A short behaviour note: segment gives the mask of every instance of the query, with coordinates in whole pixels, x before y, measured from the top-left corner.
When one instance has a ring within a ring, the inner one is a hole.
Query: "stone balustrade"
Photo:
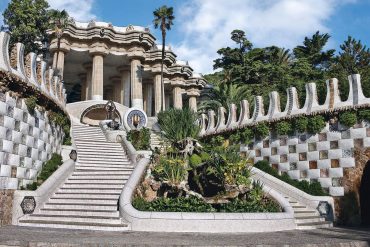
[[[306,84],[306,98],[304,106],[300,108],[298,100],[298,94],[296,88],[292,87],[287,89],[287,100],[284,112],[281,109],[279,96],[278,92],[274,91],[269,94],[270,101],[267,114],[264,113],[263,100],[261,96],[256,96],[254,102],[254,109],[251,115],[249,111],[249,102],[245,100],[240,101],[240,115],[237,117],[237,106],[232,103],[227,111],[224,107],[219,107],[217,116],[212,109],[207,114],[202,114],[200,119],[201,127],[200,136],[205,136],[212,135],[247,126],[252,126],[260,122],[269,121],[275,121],[300,115],[315,115],[320,113],[346,109],[366,107],[370,105],[370,98],[366,98],[363,93],[359,74],[356,74],[348,76],[349,84],[349,94],[346,102],[340,99],[337,79],[333,78],[326,81],[327,93],[325,103],[320,105],[318,101],[316,83],[310,83]]]
[[[46,62],[38,59],[38,56],[32,52],[24,56],[24,45],[21,43],[16,43],[11,49],[9,54],[9,45],[10,35],[5,32],[0,32],[0,70],[13,76],[27,83],[27,85],[32,87],[39,91],[46,96],[64,110],[66,103],[66,90],[63,83],[59,77],[54,75],[54,69],[48,68]]]

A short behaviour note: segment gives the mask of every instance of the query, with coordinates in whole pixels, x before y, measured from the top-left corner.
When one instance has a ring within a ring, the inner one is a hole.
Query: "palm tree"
[[[168,7],[164,4],[163,6],[157,9],[153,12],[153,14],[155,18],[153,21],[155,29],[159,27],[162,33],[162,51],[161,72],[161,82],[162,104],[162,110],[164,110],[164,104],[165,106],[164,97],[164,85],[163,72],[165,53],[165,47],[166,31],[171,29],[172,24],[173,26],[173,19],[174,21],[175,17],[173,14],[173,7]]]
[[[69,17],[68,13],[64,10],[60,11],[53,9],[49,11],[49,16],[51,27],[52,28],[53,28],[58,41],[57,46],[57,54],[55,66],[54,71],[55,75],[59,75],[59,68],[57,68],[58,64],[59,53],[60,47],[60,40],[65,28],[68,26],[69,22]]]

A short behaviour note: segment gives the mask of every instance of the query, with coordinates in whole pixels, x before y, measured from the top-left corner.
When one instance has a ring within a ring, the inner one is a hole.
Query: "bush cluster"
[[[38,176],[36,181],[30,184],[26,185],[26,187],[21,187],[21,189],[31,190],[35,190],[45,181],[57,170],[62,163],[62,159],[61,155],[57,154],[58,153],[53,153],[50,160],[46,161],[43,165],[41,171]]]
[[[327,194],[323,189],[320,183],[318,182],[312,182],[310,183],[304,180],[302,181],[294,180],[290,178],[288,174],[284,173],[283,175],[279,175],[277,170],[271,167],[267,161],[258,161],[254,166],[259,169],[283,181],[307,193],[311,195],[318,196],[326,196]]]
[[[213,204],[209,204],[195,197],[191,197],[187,198],[183,197],[171,198],[159,198],[153,201],[149,202],[140,197],[134,197],[132,205],[137,209],[141,211],[168,212],[228,212],[232,213],[243,212],[280,212],[281,210],[280,206],[274,201],[268,198],[258,201],[235,199],[228,203]]]
[[[150,148],[150,132],[148,128],[143,128],[139,130],[131,130],[127,135],[127,140],[130,141],[137,151],[138,150],[149,150]]]
[[[357,115],[356,113],[351,111],[348,111],[341,114],[340,114],[339,118],[339,122],[342,124],[343,124],[348,127],[351,127],[356,124],[358,120],[357,119]]]
[[[29,113],[32,115],[35,113],[35,109],[37,105],[37,97],[35,96],[31,96],[25,99],[25,103],[27,107]]]

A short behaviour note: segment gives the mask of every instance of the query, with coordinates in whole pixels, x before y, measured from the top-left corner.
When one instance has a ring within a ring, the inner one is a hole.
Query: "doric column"
[[[152,115],[152,109],[153,91],[153,85],[149,83],[148,84],[144,84],[144,102],[143,100],[144,105],[144,109],[148,117]]]
[[[103,100],[103,64],[104,58],[102,54],[95,54],[93,57],[92,77],[92,99],[95,100]]]
[[[58,70],[58,74],[54,74],[56,75],[60,75],[62,79],[63,78],[64,72],[64,64],[65,56],[68,52],[70,50],[70,46],[67,40],[63,39],[60,40],[59,48],[58,49],[57,39],[55,39],[50,45],[50,52],[53,52],[53,67],[51,68]]]
[[[110,78],[113,84],[113,100],[118,103],[123,104],[123,89],[121,81],[122,81],[120,76],[115,76]]]
[[[90,97],[94,100],[103,100],[103,93],[104,89],[103,84],[103,75],[104,57],[108,52],[106,45],[102,43],[97,42],[92,45],[90,50],[89,51],[92,56],[93,56],[92,77],[92,97]]]
[[[82,73],[78,75],[81,81],[81,96],[80,100],[83,101],[85,101],[87,96],[87,77],[86,73]]]
[[[197,89],[192,89],[188,91],[187,94],[189,97],[189,108],[193,110],[195,113],[197,110],[197,97],[201,96],[200,95],[199,90]]]
[[[179,86],[175,86],[173,89],[173,100],[174,108],[181,109],[183,105],[182,102],[182,91],[180,87]]]
[[[160,74],[156,74],[154,77],[154,104],[155,114],[156,114],[161,111],[162,101],[161,84],[161,76]]]
[[[128,107],[130,107],[131,93],[130,84],[131,79],[130,72],[130,67],[128,66],[122,66],[118,68],[119,73],[120,71],[121,77],[121,86],[123,91],[123,95],[122,104]]]
[[[142,81],[142,75],[141,62],[138,58],[135,58],[131,59],[131,89],[132,107],[137,107],[135,108],[143,109],[143,102]]]
[[[165,92],[164,95],[165,95],[164,104],[165,104],[164,107],[166,109],[170,109],[171,108],[170,103],[170,95]]]
[[[85,94],[86,96],[84,100],[91,100],[92,98],[92,63],[90,62],[88,63],[86,63],[83,65],[86,71],[86,81]]]

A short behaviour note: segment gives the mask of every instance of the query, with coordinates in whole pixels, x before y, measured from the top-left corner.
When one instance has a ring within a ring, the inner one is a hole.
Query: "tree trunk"
[[[165,101],[164,84],[163,71],[164,67],[165,49],[165,40],[166,32],[162,24],[162,53],[161,70],[161,88],[162,104],[161,109],[162,111],[165,110]]]

